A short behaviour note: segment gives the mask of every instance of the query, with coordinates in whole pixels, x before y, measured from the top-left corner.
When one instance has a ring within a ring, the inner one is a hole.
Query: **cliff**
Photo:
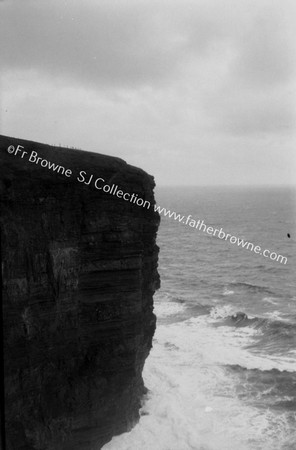
[[[8,450],[97,450],[113,436],[129,429],[138,421],[140,403],[145,390],[142,378],[142,368],[151,348],[155,325],[152,296],[159,285],[157,269],[158,250],[155,241],[160,217],[154,212],[153,178],[140,169],[131,166],[118,158],[83,151],[52,147],[34,142],[2,136],[0,140],[1,256],[3,274],[2,299],[3,303],[6,442]],[[117,194],[109,193],[112,185]]]

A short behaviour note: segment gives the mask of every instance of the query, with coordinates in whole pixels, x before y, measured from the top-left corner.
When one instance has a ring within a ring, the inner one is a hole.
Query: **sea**
[[[140,420],[131,431],[115,437],[102,448],[106,450],[296,450],[296,194],[295,189],[286,187],[161,187],[156,189],[157,204],[185,216],[190,215],[196,220],[203,220],[205,224],[224,231],[287,258],[286,264],[273,260],[163,215],[157,239],[159,250],[159,268],[161,287],[154,297],[154,311],[157,317],[157,327],[150,354],[146,361],[143,376],[148,392],[143,400]]]

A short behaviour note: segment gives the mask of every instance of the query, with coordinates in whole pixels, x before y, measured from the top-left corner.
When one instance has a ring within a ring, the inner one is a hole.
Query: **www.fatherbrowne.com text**
[[[267,249],[262,249],[260,245],[255,245],[251,242],[246,241],[235,236],[225,232],[222,228],[215,228],[211,226],[206,225],[203,220],[195,220],[191,215],[183,216],[160,206],[155,205],[154,210],[163,216],[167,217],[201,231],[205,232],[210,235],[230,242],[231,244],[235,244],[239,247],[252,251],[257,254],[261,255],[274,261],[276,261],[282,264],[287,264],[287,257],[278,254]]]

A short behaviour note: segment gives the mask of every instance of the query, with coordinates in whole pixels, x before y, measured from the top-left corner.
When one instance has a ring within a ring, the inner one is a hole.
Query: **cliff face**
[[[152,296],[159,284],[157,269],[158,250],[155,240],[160,217],[153,210],[153,177],[117,158],[75,150],[57,148],[9,137],[0,137],[0,161],[1,229],[3,280],[4,356],[6,410],[6,437],[8,450],[97,450],[114,435],[126,431],[138,420],[140,403],[144,392],[142,369],[150,350],[155,327]],[[98,189],[106,184],[116,186],[124,193],[134,194],[151,204],[150,209]],[[50,162],[70,170],[67,174],[49,167]],[[89,185],[85,184],[91,175],[95,175]]]

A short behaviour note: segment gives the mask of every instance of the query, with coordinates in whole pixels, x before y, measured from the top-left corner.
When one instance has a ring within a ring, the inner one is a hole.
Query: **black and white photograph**
[[[296,450],[296,3],[292,0],[0,0],[0,219],[1,301],[0,390],[1,450]]]

